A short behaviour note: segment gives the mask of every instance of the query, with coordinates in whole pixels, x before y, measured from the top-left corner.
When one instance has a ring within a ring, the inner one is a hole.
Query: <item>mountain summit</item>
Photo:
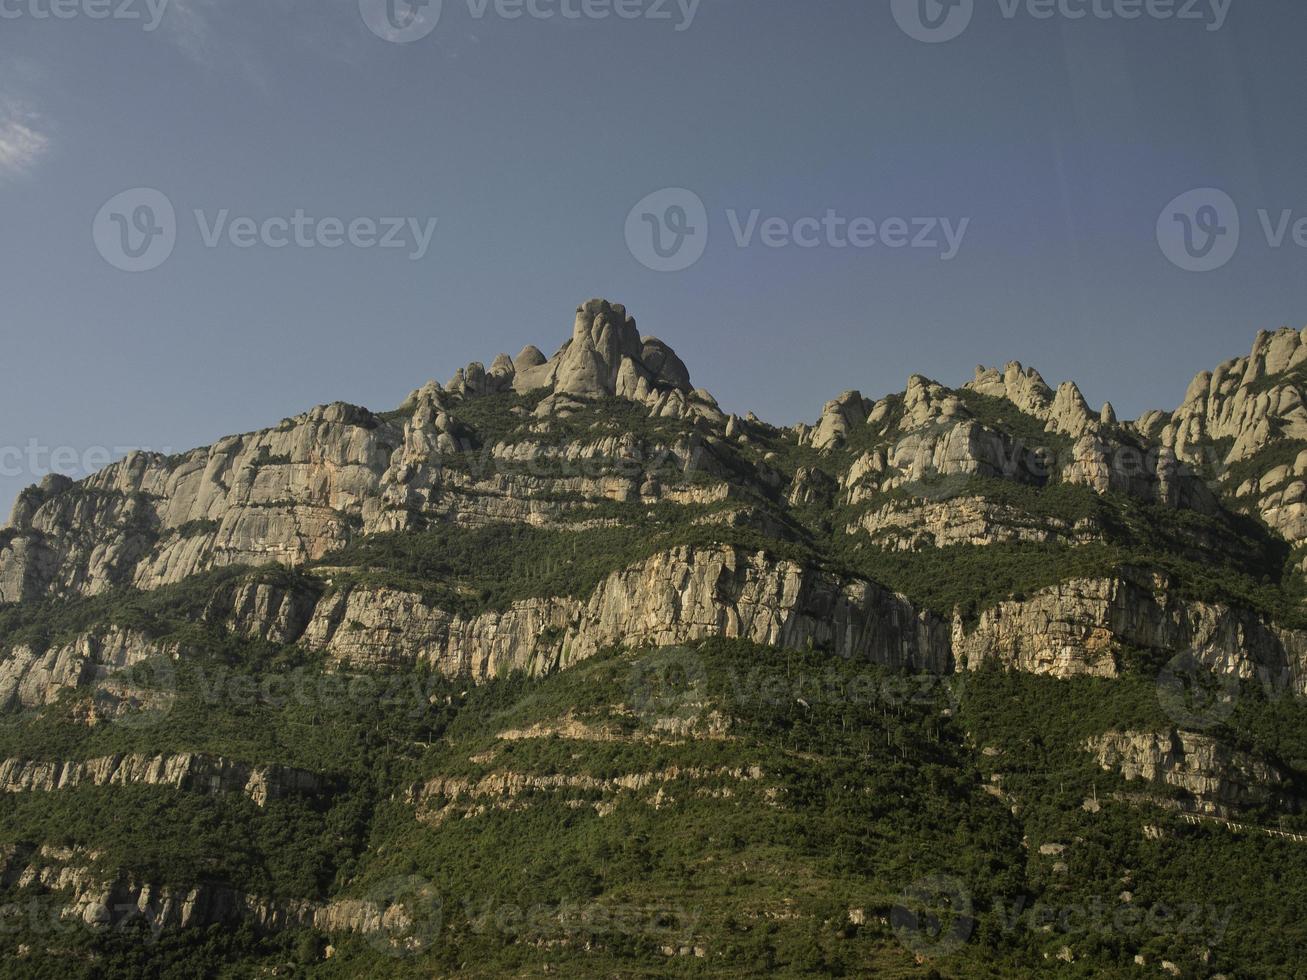
[[[1056,961],[1092,972],[1230,975],[1250,964],[1294,970],[1273,930],[1297,928],[1307,876],[1307,606],[1307,420],[1304,334],[1259,334],[1251,353],[1196,379],[1180,408],[1128,421],[1015,361],[951,388],[920,374],[878,400],[850,390],[828,401],[816,422],[786,428],[723,412],[668,344],[640,333],[624,307],[596,298],[579,306],[571,336],[551,359],[532,346],[422,386],[389,413],[338,403],[174,457],[137,453],[80,482],[52,476],[22,494],[0,539],[0,880],[8,905],[36,910],[0,939],[0,955],[50,973],[74,957],[97,976],[155,975],[167,962],[308,976],[535,975],[973,975],[981,969],[1031,977]],[[1057,931],[1031,910],[1103,906],[1116,921],[1188,908],[1192,929]]]

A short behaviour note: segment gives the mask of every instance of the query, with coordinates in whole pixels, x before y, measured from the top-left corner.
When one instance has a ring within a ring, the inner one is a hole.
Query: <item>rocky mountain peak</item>
[[[1174,448],[1180,458],[1199,459],[1215,444],[1222,450],[1223,462],[1231,463],[1253,457],[1273,441],[1281,439],[1307,439],[1307,409],[1304,405],[1304,364],[1307,360],[1307,330],[1299,331],[1286,327],[1274,332],[1260,331],[1248,356],[1225,361],[1212,372],[1200,372],[1191,383],[1181,406],[1169,416],[1152,412],[1141,419],[1141,426],[1152,430],[1163,443]]]
[[[402,407],[407,410],[446,394],[462,400],[514,391],[522,395],[547,391],[535,414],[540,418],[575,411],[581,403],[607,397],[618,397],[646,405],[653,417],[682,419],[700,417],[725,424],[714,398],[707,392],[692,385],[689,369],[671,346],[655,336],[642,336],[625,306],[602,299],[591,299],[577,307],[572,333],[552,358],[547,358],[536,345],[526,345],[515,359],[501,352],[488,370],[478,361],[458,370],[444,387],[433,381],[413,393]]]
[[[710,394],[693,388],[687,366],[669,345],[656,337],[640,335],[636,322],[623,305],[601,299],[592,299],[578,306],[571,337],[553,358],[546,361],[537,349],[529,346],[514,362],[512,386],[520,395],[550,388],[550,393],[536,412],[542,416],[573,409],[577,401],[607,397],[619,397],[646,405],[653,416],[682,418],[701,416],[725,423]]]

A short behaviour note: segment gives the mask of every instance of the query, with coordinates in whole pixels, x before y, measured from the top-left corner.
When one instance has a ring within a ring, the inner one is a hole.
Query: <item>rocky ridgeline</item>
[[[1299,452],[1299,443],[1307,440],[1307,407],[1304,403],[1307,369],[1307,331],[1283,330],[1259,333],[1249,356],[1232,359],[1194,378],[1180,407],[1171,413],[1156,411],[1144,414],[1134,426],[1141,434],[1173,450],[1178,457],[1221,478],[1227,491],[1295,545],[1307,542],[1307,452]],[[1253,463],[1269,454],[1277,455],[1264,465],[1241,468],[1238,464]]]
[[[1188,653],[1217,675],[1257,682],[1273,693],[1307,694],[1307,631],[1283,629],[1245,608],[1181,599],[1167,577],[1128,568],[1109,578],[1071,580],[985,610],[974,622],[941,617],[915,607],[908,599],[865,580],[844,577],[740,547],[684,545],[612,573],[587,597],[560,596],[526,599],[472,616],[449,611],[418,594],[380,585],[324,582],[320,592],[286,584],[268,584],[257,575],[216,590],[203,616],[208,622],[241,636],[298,644],[325,654],[335,669],[349,671],[424,668],[477,682],[521,670],[537,675],[568,667],[615,646],[634,648],[687,644],[717,636],[794,649],[815,647],[846,658],[940,676],[980,668],[990,661],[1028,673],[1055,677],[1120,676],[1130,651],[1148,651],[1164,660]],[[107,625],[38,655],[24,646],[9,650],[0,661],[0,691],[10,709],[46,707],[68,690],[102,687],[127,667],[161,656],[174,660],[188,655],[177,643],[163,645],[142,634]]]
[[[1177,508],[1213,513],[1218,503],[1201,478],[1167,447],[1146,441],[1134,429],[1120,424],[1110,403],[1092,414],[1076,385],[1067,381],[1054,392],[1035,371],[1013,361],[1002,371],[978,367],[974,378],[959,393],[919,375],[911,377],[905,391],[872,404],[854,390],[827,404],[816,428],[801,426],[794,432],[801,443],[823,451],[858,444],[865,430],[874,432],[875,449],[859,452],[842,475],[841,486],[846,503],[859,504],[893,491],[925,486],[924,499],[956,497],[971,476],[1000,479],[1037,487],[1054,482],[1086,486],[1098,493],[1115,492]],[[978,418],[965,397],[966,391],[1008,403],[1044,429],[1033,436],[1014,434]]]
[[[302,564],[342,547],[360,534],[407,529],[416,515],[473,525],[497,521],[545,522],[584,502],[629,499],[657,502],[669,481],[672,500],[712,499],[711,487],[675,488],[676,479],[696,453],[695,425],[723,431],[727,422],[709,393],[691,388],[685,365],[657,338],[641,337],[623,308],[597,299],[579,308],[572,338],[550,361],[530,347],[514,361],[500,356],[488,371],[476,363],[460,371],[446,388],[433,382],[414,393],[392,417],[341,403],[320,407],[268,430],[224,439],[212,446],[173,457],[136,453],[77,484],[55,476],[22,494],[0,543],[0,603],[47,595],[98,594],[118,584],[151,590],[212,568],[235,564]],[[684,436],[669,445],[648,445],[624,432],[554,447],[548,437],[553,424],[605,396],[636,402],[653,418],[684,421]],[[540,438],[482,447],[456,425],[449,411],[469,399],[512,390],[522,394],[545,393],[534,413]],[[588,459],[631,461],[614,477],[600,467],[566,466],[555,476],[549,463],[578,464]],[[526,472],[513,476],[513,462]]]
[[[535,347],[459,370],[447,384],[425,384],[388,416],[341,403],[319,407],[268,430],[237,436],[173,458],[137,453],[79,483],[53,476],[22,494],[0,539],[0,604],[48,595],[95,595],[121,584],[149,590],[222,565],[313,562],[365,534],[409,529],[422,520],[470,526],[509,521],[546,526],[603,501],[709,503],[733,495],[782,495],[790,507],[846,505],[862,509],[849,528],[901,549],[964,543],[1093,539],[1095,527],[1030,521],[965,492],[970,477],[987,477],[1037,487],[1058,481],[1212,514],[1218,506],[1202,477],[1215,453],[1228,465],[1305,435],[1307,425],[1297,379],[1307,349],[1296,331],[1262,334],[1252,354],[1197,378],[1180,410],[1120,423],[1110,405],[1095,413],[1069,381],[1053,391],[1034,370],[1013,362],[1002,370],[978,368],[974,379],[956,391],[915,375],[904,392],[873,402],[849,391],[827,405],[817,425],[777,430],[754,417],[725,416],[709,393],[692,387],[688,368],[666,343],[640,334],[624,307],[593,299],[579,307],[570,340],[549,360]],[[1252,473],[1226,489],[1295,543],[1307,536],[1305,454]],[[774,452],[751,468],[716,465],[718,455],[756,450],[759,435],[822,452],[829,464],[782,473]],[[658,438],[594,422],[579,432],[566,429],[569,419],[591,411],[597,399],[619,399],[668,426]],[[513,410],[511,438],[470,430],[457,416],[469,401],[512,392],[531,399]],[[975,397],[1007,405],[1036,428],[1018,433],[976,411]]]
[[[1002,370],[978,368],[972,381],[957,391],[914,375],[904,392],[873,402],[849,391],[827,405],[817,426],[778,431],[755,418],[725,417],[667,344],[640,334],[623,307],[595,299],[578,308],[571,338],[550,360],[534,348],[462,369],[445,385],[428,383],[388,417],[340,403],[174,458],[137,454],[76,485],[56,476],[23,494],[0,541],[0,602],[54,595],[96,594],[122,583],[149,590],[230,563],[303,565],[369,533],[405,530],[418,518],[470,527],[505,521],[550,527],[601,501],[719,503],[734,495],[774,496],[791,508],[853,507],[846,531],[895,550],[1004,542],[1084,544],[1102,536],[1095,518],[1035,517],[969,489],[975,476],[1041,487],[1055,480],[1208,512],[1218,505],[1202,481],[1179,463],[1219,446],[1230,460],[1245,460],[1307,432],[1297,381],[1307,348],[1294,330],[1260,335],[1252,353],[1196,380],[1179,411],[1122,424],[1109,405],[1094,413],[1073,383],[1053,389],[1033,370],[1012,362]],[[428,664],[444,674],[482,679],[520,668],[542,673],[583,659],[608,646],[682,643],[719,635],[784,646],[816,646],[882,663],[943,673],[996,658],[1023,670],[1059,675],[1112,673],[1124,646],[1166,651],[1210,647],[1229,671],[1270,670],[1283,685],[1301,689],[1302,638],[1245,611],[1178,600],[1167,585],[1135,576],[1073,582],[995,606],[970,625],[944,622],[881,587],[743,549],[721,547],[673,550],[609,575],[590,596],[538,597],[469,617],[398,588],[329,585],[296,590],[251,577],[215,593],[204,616],[246,637],[323,649],[342,668]],[[0,639],[0,705],[31,709],[155,655],[183,655],[128,630],[97,628],[41,651]],[[1306,455],[1247,477],[1230,489],[1294,540]],[[643,433],[566,424],[599,398],[634,403],[642,417],[675,423],[656,445]],[[468,401],[511,392],[539,399],[515,404],[513,437],[483,438],[456,418]],[[678,480],[712,446],[736,446],[744,464],[698,480]],[[787,439],[827,461],[782,473],[778,456],[758,449]],[[1019,433],[984,411],[995,404],[1025,423]],[[484,467],[462,465],[475,449]]]
[[[83,761],[48,762],[13,759],[0,761],[0,791],[10,793],[53,792],[85,785],[100,786],[150,785],[214,794],[242,793],[259,806],[287,795],[317,793],[322,787],[322,780],[312,772],[275,765],[252,765],[218,757],[183,753],[171,755],[116,755]]]

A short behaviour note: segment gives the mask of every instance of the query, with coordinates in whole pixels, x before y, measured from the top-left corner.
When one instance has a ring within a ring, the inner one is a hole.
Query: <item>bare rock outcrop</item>
[[[170,657],[175,653],[142,633],[112,625],[85,632],[74,639],[39,652],[26,644],[19,644],[4,650],[0,636],[0,710],[31,709],[53,704],[64,691],[102,681],[154,657]]]
[[[1299,451],[1299,443],[1307,438],[1307,330],[1284,329],[1259,333],[1249,355],[1224,362],[1213,371],[1196,375],[1181,405],[1172,413],[1150,412],[1140,417],[1136,428],[1194,468],[1219,481],[1242,504],[1255,510],[1267,523],[1293,544],[1307,543],[1307,455]],[[1233,482],[1232,468],[1273,452],[1261,473],[1254,467]]]
[[[906,599],[863,580],[847,580],[791,562],[736,547],[684,547],[666,552],[608,576],[588,599],[559,597],[518,601],[506,609],[466,618],[438,609],[412,593],[362,586],[329,595],[320,603],[303,641],[328,652],[335,662],[357,666],[429,664],[444,674],[482,679],[520,669],[540,673],[582,661],[611,646],[670,646],[720,636],[791,648],[827,648],[835,655],[942,673],[951,671],[948,625],[937,617],[916,611]]]
[[[499,393],[548,391],[535,410],[545,435],[552,423],[601,398],[622,398],[639,404],[651,417],[682,421],[723,433],[727,419],[709,393],[692,387],[685,364],[665,342],[641,335],[623,307],[594,299],[579,308],[571,339],[549,362],[531,346],[514,359],[500,354],[488,368],[477,362],[459,370],[446,386],[431,382],[411,394],[398,412],[383,417],[344,402],[319,407],[264,431],[235,436],[175,457],[137,452],[78,483],[54,476],[22,494],[0,539],[0,604],[50,596],[97,595],[122,585],[151,590],[218,567],[275,563],[294,567],[318,559],[364,534],[408,530],[419,515],[472,523],[536,520],[558,513],[569,496],[591,493],[596,500],[611,499],[599,478],[589,482],[558,473],[524,477],[496,470],[499,460],[535,454],[529,441],[493,449],[479,473],[476,454],[486,449],[451,414],[459,404]],[[636,499],[650,479],[642,474],[630,477]],[[656,458],[669,447],[647,446],[642,454]]]
[[[1184,731],[1173,730],[1165,732],[1110,732],[1090,740],[1087,746],[1103,769],[1117,772],[1127,781],[1143,780],[1179,789],[1192,798],[1189,807],[1193,812],[1222,817],[1236,816],[1247,807],[1271,804],[1294,807],[1296,802],[1286,796],[1289,779],[1280,769],[1249,753],[1235,749],[1210,736]]]
[[[414,931],[414,920],[422,914],[404,903],[422,897],[383,887],[377,897],[341,898],[328,902],[305,900],[276,900],[247,893],[217,882],[181,887],[157,884],[127,871],[108,875],[94,867],[100,855],[90,850],[42,846],[29,863],[14,853],[0,853],[0,875],[21,890],[60,895],[62,918],[98,930],[118,928],[128,923],[144,924],[153,936],[209,926],[247,924],[264,933],[310,928],[325,933],[381,934],[380,941],[400,943]]]
[[[256,575],[243,578],[229,586],[217,590],[208,603],[203,615],[204,621],[220,623],[235,634],[281,645],[295,642],[305,631],[316,607],[318,593],[301,585],[270,581]]]
[[[98,786],[151,785],[212,794],[242,793],[259,806],[265,806],[269,800],[293,794],[317,793],[323,785],[320,777],[304,770],[275,765],[252,765],[219,757],[190,753],[169,755],[115,755],[83,761],[37,761],[14,759],[0,761],[0,791],[10,793],[53,792],[85,785]]]
[[[867,423],[872,404],[856,391],[847,391],[838,398],[831,401],[824,407],[821,419],[811,437],[811,445],[818,450],[828,449],[841,444],[852,430]]]
[[[1059,677],[1084,676],[1116,677],[1121,670],[1120,655],[1129,647],[1174,655],[1190,653],[1196,661],[1222,675],[1260,681],[1273,691],[1307,694],[1307,632],[1281,629],[1246,609],[1179,598],[1166,577],[1126,569],[1115,578],[1069,580],[1024,599],[1007,600],[981,613],[976,623],[969,626],[955,619],[952,647],[959,666],[974,670],[992,658],[1016,670]]]
[[[1092,517],[1074,520],[1045,516],[1035,518],[1018,508],[964,492],[960,495],[937,500],[913,498],[888,500],[877,508],[864,510],[848,528],[848,533],[865,533],[879,546],[899,551],[916,551],[928,548],[962,545],[984,546],[1012,542],[1085,544],[1099,539],[1102,530]]]

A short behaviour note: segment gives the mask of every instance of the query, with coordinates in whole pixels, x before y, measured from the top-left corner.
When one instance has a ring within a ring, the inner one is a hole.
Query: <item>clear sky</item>
[[[184,450],[339,399],[387,410],[428,379],[447,380],[459,366],[534,342],[550,355],[569,334],[575,304],[594,295],[626,303],[643,329],[670,342],[725,408],[782,423],[815,419],[824,401],[851,387],[879,397],[918,372],[958,385],[976,366],[1021,358],[1054,383],[1073,377],[1094,405],[1112,399],[1122,417],[1177,404],[1193,374],[1248,350],[1257,329],[1307,324],[1307,253],[1286,224],[1280,248],[1270,245],[1256,211],[1267,209],[1273,229],[1307,215],[1306,6],[1299,0],[1154,0],[1118,0],[965,0],[954,10],[935,0],[624,0],[446,0],[417,12],[398,0],[203,0],[71,0],[0,0],[0,324],[0,510],[56,461],[75,471],[98,447]],[[1183,230],[1182,216],[1162,214],[1178,194],[1208,186],[1228,192],[1242,222],[1238,251],[1222,254],[1232,230],[1220,206],[1193,210],[1195,256],[1213,255],[1220,268],[1185,272],[1159,247],[1158,224]],[[164,213],[118,193],[150,187],[175,208],[175,243],[165,262],[146,272],[121,271],[133,252],[168,246]],[[303,247],[294,240],[332,242],[351,221],[411,218],[384,249],[361,223],[341,248]],[[641,199],[666,187],[692,190],[706,212],[675,210],[684,197]],[[140,20],[93,16],[122,6]]]

